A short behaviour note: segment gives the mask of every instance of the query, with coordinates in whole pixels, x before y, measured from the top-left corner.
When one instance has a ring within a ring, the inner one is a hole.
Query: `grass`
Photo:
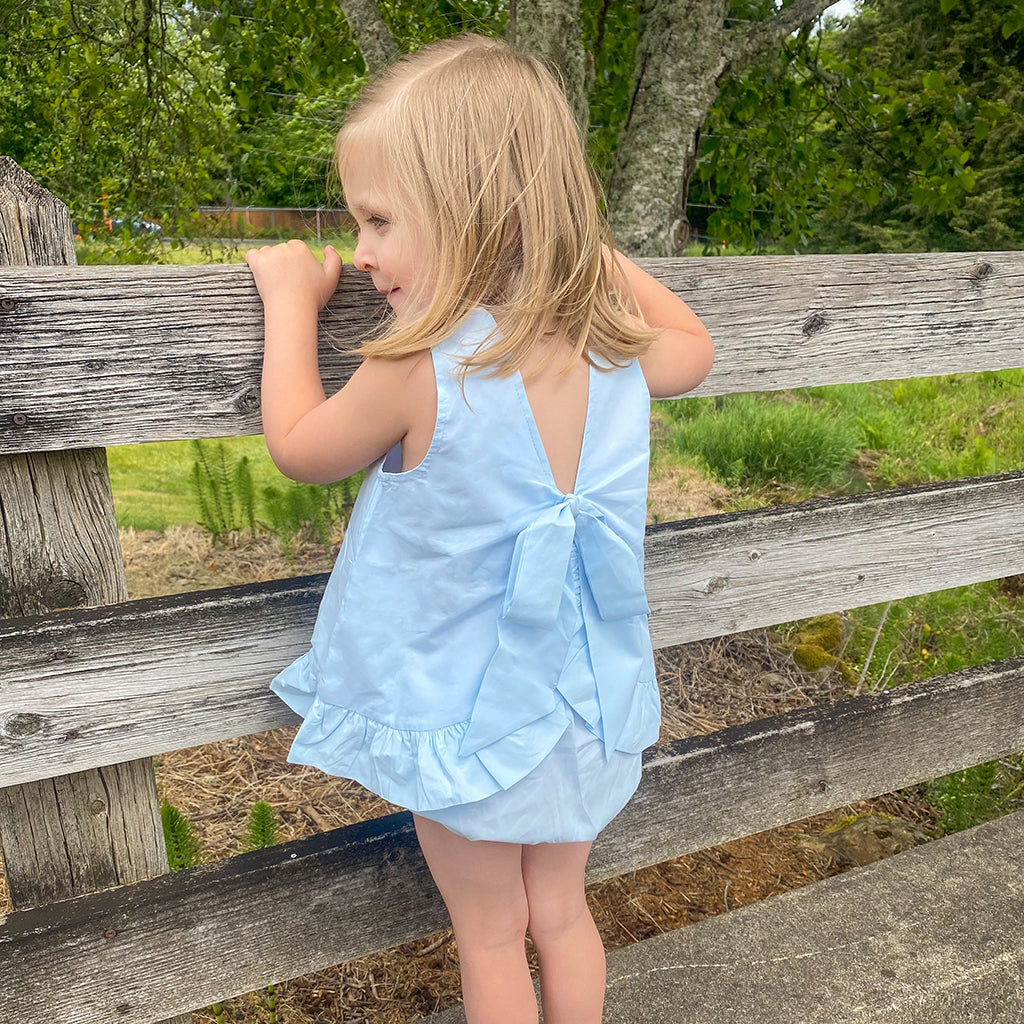
[[[171,525],[194,523],[199,520],[199,509],[191,479],[191,469],[195,459],[190,440],[184,440],[107,448],[107,458],[118,525],[139,530],[162,530]],[[267,452],[262,435],[218,439],[211,444],[223,442],[232,459],[248,456],[257,493],[262,493],[264,487],[289,488],[292,482],[278,471]]]
[[[872,689],[892,686],[920,678],[926,678],[1024,654],[1024,610],[1021,606],[1022,596],[1012,593],[1007,583],[988,581],[855,610],[851,615],[852,632],[846,648],[846,659]],[[884,615],[884,629],[877,631]],[[878,637],[872,652],[871,646],[877,632]]]
[[[675,404],[673,428],[669,445],[677,454],[696,456],[712,475],[725,485],[758,488],[776,483],[801,484],[809,491],[827,487],[852,460],[860,443],[860,432],[848,419],[825,416],[810,402],[788,402],[766,396],[745,394],[730,397],[717,404],[715,399],[697,399],[688,404]]]
[[[654,413],[662,420],[666,449],[679,458],[702,466],[713,478],[740,491],[737,507],[750,507],[826,494],[833,495],[993,473],[1024,468],[1024,370],[1001,371],[809,388],[780,392],[675,400],[658,404]]]
[[[166,239],[142,238],[126,238],[114,235],[109,237],[94,236],[87,242],[76,242],[76,255],[79,264],[111,264],[140,263],[166,265],[230,264],[244,262],[246,250],[251,247],[249,242],[213,238],[186,242]],[[331,244],[338,250],[345,262],[351,262],[354,250],[354,238],[348,233],[335,238],[324,238],[320,244],[306,240],[312,251],[322,260],[325,245]],[[254,239],[250,244],[258,246],[276,244],[273,239]]]
[[[852,610],[845,614],[846,636],[840,655],[864,690],[879,690],[1024,654],[1024,582],[1015,580],[989,581]],[[924,783],[925,796],[942,811],[942,831],[947,834],[972,826],[1024,806],[1024,751]],[[791,623],[779,628],[788,639],[799,633],[802,623]]]

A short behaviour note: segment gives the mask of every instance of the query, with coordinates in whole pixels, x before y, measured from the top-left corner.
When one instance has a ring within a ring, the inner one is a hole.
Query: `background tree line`
[[[676,255],[696,236],[751,249],[773,245],[800,251],[1024,248],[1024,2],[1020,0],[862,0],[856,17],[819,21],[830,0],[436,0],[410,3],[346,0],[44,0],[30,5],[4,0],[0,9],[0,152],[10,155],[70,204],[79,223],[140,214],[172,221],[201,204],[312,205],[334,202],[327,181],[331,140],[344,110],[371,71],[396,54],[466,29],[505,37],[555,65],[587,131],[588,146],[607,193],[613,231],[622,248],[640,255]]]

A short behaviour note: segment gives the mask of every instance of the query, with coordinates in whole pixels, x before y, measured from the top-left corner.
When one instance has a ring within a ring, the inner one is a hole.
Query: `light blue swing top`
[[[476,350],[496,326],[489,312],[476,308],[432,354],[437,386],[437,420],[430,448],[419,466],[402,473],[400,445],[369,467],[319,610],[309,651],[275,677],[270,688],[303,718],[287,759],[355,780],[393,803],[420,812],[482,799],[519,781],[547,756],[577,712],[610,751],[637,753],[658,739],[660,710],[642,576],[649,451],[649,394],[638,362],[604,372],[591,367],[586,422],[574,493],[564,495],[556,485],[519,373],[503,378],[467,373],[462,391],[453,357]]]

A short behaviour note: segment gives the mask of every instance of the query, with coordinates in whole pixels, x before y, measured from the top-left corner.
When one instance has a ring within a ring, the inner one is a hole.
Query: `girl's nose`
[[[368,271],[375,268],[375,263],[372,252],[368,246],[364,244],[361,238],[357,238],[357,242],[353,257],[353,263],[356,268],[361,271]]]

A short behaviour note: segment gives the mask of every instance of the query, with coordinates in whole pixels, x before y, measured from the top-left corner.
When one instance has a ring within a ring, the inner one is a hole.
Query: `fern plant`
[[[351,514],[364,472],[360,472],[339,482],[324,486],[295,483],[284,490],[274,487],[265,487],[262,494],[264,519],[260,523],[279,539],[287,554],[291,555],[294,538],[303,529],[310,531],[326,549],[330,548],[331,541],[335,528],[346,525]]]
[[[196,866],[201,862],[199,842],[191,822],[171,804],[164,801],[161,805],[161,817],[169,868],[173,872]]]
[[[196,457],[192,466],[191,479],[198,506],[200,523],[214,539],[222,539],[230,533],[247,529],[255,533],[256,522],[255,509],[255,489],[248,456],[231,459],[224,443],[220,441],[211,452],[201,441],[193,439],[192,446]]]
[[[243,848],[247,851],[268,847],[276,844],[279,840],[279,829],[276,816],[270,804],[265,801],[257,801],[252,807],[248,816],[245,836],[243,840]],[[270,1024],[276,1024],[276,989],[272,983],[266,986],[267,1000],[267,1008]]]
[[[201,862],[199,842],[191,822],[171,804],[164,801],[161,805],[161,817],[170,871],[177,871],[196,866]],[[242,842],[244,851],[250,851],[275,845],[279,840],[279,828],[276,816],[270,804],[265,801],[257,801],[252,807],[247,819],[246,832]],[[271,984],[266,987],[268,1012],[270,1024],[277,1024],[275,985]],[[225,1024],[225,1012],[222,1002],[214,1002],[208,1009],[216,1024]]]
[[[246,832],[243,842],[243,849],[249,851],[265,848],[276,844],[279,840],[279,830],[275,814],[270,804],[265,801],[257,801],[251,808],[247,821]]]
[[[260,510],[256,508],[256,490],[248,456],[232,457],[226,445],[220,441],[214,447],[194,439],[191,446],[195,455],[191,472],[191,481],[198,511],[198,521],[216,542],[245,529],[255,534],[258,528],[277,536],[288,556],[292,554],[294,539],[303,530],[310,532],[328,550],[336,529],[347,524],[364,474],[362,471],[344,480],[324,486],[291,482],[286,488],[264,487]]]

